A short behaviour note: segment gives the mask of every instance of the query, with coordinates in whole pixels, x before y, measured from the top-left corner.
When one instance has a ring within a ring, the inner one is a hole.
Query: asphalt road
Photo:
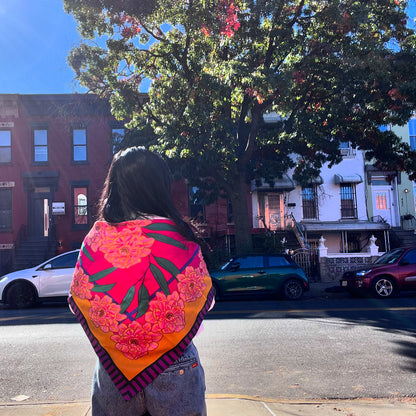
[[[319,297],[310,297],[298,302],[266,300],[262,299],[219,302],[204,323],[204,331],[195,339],[205,369],[208,394],[239,394],[279,399],[347,398],[366,397],[416,397],[416,295],[412,294],[386,301],[371,299],[354,299],[345,294],[330,294]],[[20,311],[0,309],[0,402],[8,402],[21,394],[32,401],[89,399],[91,375],[95,364],[95,356],[82,330],[65,306],[45,305],[32,309]]]

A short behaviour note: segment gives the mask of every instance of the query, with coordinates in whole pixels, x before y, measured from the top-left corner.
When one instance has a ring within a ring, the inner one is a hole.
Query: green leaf
[[[94,292],[98,292],[102,293],[107,292],[113,288],[115,284],[114,282],[113,284],[101,285],[96,284],[96,285],[90,290]]]
[[[88,251],[84,244],[82,244],[82,246],[81,250],[84,255],[91,261],[94,262],[94,260],[90,253]]]
[[[162,234],[148,233],[147,232],[147,236],[153,238],[158,241],[186,250],[188,250],[186,246],[177,240]]]
[[[167,297],[170,293],[170,291],[167,283],[164,276],[160,270],[155,265],[151,264],[150,263],[150,268],[153,275],[162,290]]]
[[[148,229],[154,231],[167,231],[178,232],[177,228],[171,224],[167,223],[154,223],[147,226],[141,228]]]
[[[180,272],[176,265],[174,264],[170,261],[164,258],[160,257],[154,257],[156,261],[159,265],[160,266],[169,272],[172,276],[176,277]]]
[[[138,308],[137,310],[136,319],[140,317],[148,310],[149,302],[150,297],[147,288],[143,285],[140,286],[138,297]]]
[[[101,279],[111,273],[117,269],[116,267],[111,267],[113,268],[106,269],[96,273],[90,276],[89,280],[90,282],[94,282]]]
[[[122,315],[126,311],[128,307],[131,303],[134,297],[135,291],[135,286],[132,286],[128,291],[123,300],[120,306],[120,312]]]

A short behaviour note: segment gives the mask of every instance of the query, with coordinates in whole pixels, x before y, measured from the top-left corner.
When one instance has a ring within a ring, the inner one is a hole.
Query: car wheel
[[[32,286],[27,283],[15,283],[7,292],[7,303],[13,308],[21,309],[26,308],[33,306],[36,302],[36,294],[35,290]]]
[[[303,294],[304,290],[302,285],[300,281],[296,279],[291,279],[287,280],[284,284],[282,289],[283,295],[286,299],[292,300],[296,300],[301,298]]]
[[[395,284],[393,280],[390,278],[381,276],[381,277],[376,278],[373,283],[373,292],[377,297],[384,298],[389,298],[394,296],[396,292]]]

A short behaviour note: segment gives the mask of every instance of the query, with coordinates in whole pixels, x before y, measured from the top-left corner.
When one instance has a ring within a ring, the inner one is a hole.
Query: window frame
[[[351,182],[347,182],[343,183],[340,183],[340,205],[341,219],[357,219],[358,217],[357,201],[356,190],[356,184]],[[350,198],[343,198],[343,196],[350,196]],[[350,204],[347,204],[346,201],[351,201]],[[352,213],[352,215],[348,215],[348,213]],[[349,188],[350,192],[346,190]],[[343,203],[344,200],[344,205]]]
[[[0,214],[0,232],[11,232],[13,228],[13,193],[12,188],[0,188],[0,200],[4,202],[6,197],[5,195],[6,193],[8,194],[7,198],[9,198],[9,209],[3,211],[7,213],[8,212],[8,223],[5,222],[6,226],[4,227],[2,226],[3,224],[1,219],[4,217]]]
[[[192,202],[196,200],[196,194],[199,190],[199,188],[195,186],[188,186],[188,210],[189,218],[194,220],[198,222],[198,223],[205,224],[206,222],[206,206],[205,201],[201,201],[198,203]],[[200,211],[202,211],[202,214],[199,219],[198,216],[193,216],[192,213],[192,207],[196,207],[194,208],[200,207]],[[194,197],[194,199],[191,198]]]
[[[318,201],[317,185],[315,184],[309,184],[309,185],[302,187],[302,214],[304,220],[319,220]],[[314,198],[311,199],[305,199],[307,189],[310,189],[311,191],[310,195]],[[308,207],[306,202],[311,202]],[[305,215],[310,213],[312,215]]]
[[[33,127],[32,130],[32,160],[33,164],[38,165],[48,165],[49,163],[49,132],[47,127],[40,126],[38,127]],[[35,142],[35,132],[37,131],[46,131],[46,145],[37,145]],[[46,157],[47,157],[45,161],[40,161],[36,160],[36,148],[38,147],[46,147]]]
[[[88,136],[87,127],[85,126],[73,126],[71,130],[71,137],[72,143],[71,147],[72,159],[72,164],[88,164]],[[85,131],[85,144],[75,144],[75,131],[79,131],[77,130],[84,131]],[[75,148],[78,147],[84,147],[85,149],[85,159],[79,160],[75,160]]]
[[[71,214],[72,230],[85,230],[89,229],[90,218],[89,199],[89,181],[81,181],[79,182],[75,182],[71,183]],[[86,205],[81,205],[83,206],[78,205],[78,202],[75,197],[75,189],[85,189],[85,193],[81,193],[86,196]],[[77,223],[76,220],[77,217],[86,217],[86,223]],[[86,206],[86,215],[81,215],[77,213],[81,209],[85,209]]]
[[[0,132],[9,132],[10,145],[6,146],[8,145],[5,146],[0,143],[0,150],[5,149],[10,149],[10,160],[5,161],[1,161],[1,157],[0,160],[0,165],[10,165],[12,162],[12,129],[8,128],[0,128]],[[0,153],[1,155],[1,151]]]

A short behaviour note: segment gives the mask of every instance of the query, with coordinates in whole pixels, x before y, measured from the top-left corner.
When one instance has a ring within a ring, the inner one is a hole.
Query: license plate
[[[341,286],[347,286],[348,284],[348,282],[346,281],[342,281],[341,284]]]

